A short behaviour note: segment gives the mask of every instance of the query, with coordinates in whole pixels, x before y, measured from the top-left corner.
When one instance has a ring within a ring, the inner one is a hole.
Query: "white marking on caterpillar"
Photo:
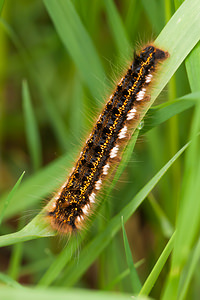
[[[130,110],[127,115],[127,120],[130,120],[134,118],[136,111],[136,109],[134,108]]]
[[[86,215],[88,212],[90,208],[90,205],[88,204],[86,205],[82,208],[83,213]]]
[[[128,126],[124,126],[120,131],[118,137],[120,139],[125,138],[126,137],[127,127]]]
[[[107,163],[108,164],[104,165],[103,170],[103,174],[106,175],[108,174],[108,170],[110,167],[111,166]]]
[[[90,202],[93,203],[95,202],[95,193],[93,191],[89,197]]]
[[[119,147],[117,144],[116,146],[112,148],[110,154],[110,158],[113,158],[117,156],[117,153],[119,149]]]
[[[95,187],[98,191],[99,190],[101,186],[102,182],[102,180],[100,179],[96,182]]]
[[[137,95],[136,100],[139,101],[143,99],[145,94],[146,89],[144,87]]]
[[[152,77],[152,74],[150,74],[146,77],[146,81],[144,82],[149,83],[150,83],[152,79],[153,75]]]

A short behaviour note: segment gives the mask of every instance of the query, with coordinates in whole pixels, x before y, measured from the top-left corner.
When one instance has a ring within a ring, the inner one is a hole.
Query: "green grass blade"
[[[200,77],[200,61],[199,57],[200,49],[200,43],[198,43],[186,60],[186,68],[192,92],[199,91],[199,82],[195,79]],[[199,239],[192,254],[192,258],[188,260],[188,267],[185,271],[185,279],[183,275],[182,277],[178,289],[178,294],[180,299],[186,299],[188,289],[191,282],[192,276],[199,260],[199,255],[200,251],[199,250],[200,244]],[[197,149],[196,156],[197,154],[196,159],[194,155],[196,153],[195,152],[191,155],[194,160],[193,163],[196,164],[196,160],[199,152],[198,147]],[[198,195],[198,191],[196,194],[197,199],[199,198]],[[199,228],[198,223],[196,223],[197,227],[198,228]],[[195,180],[197,175],[198,174],[195,174]],[[196,230],[199,232],[199,229]],[[198,120],[198,116],[197,114],[197,118]],[[191,130],[192,134],[193,130]],[[196,211],[196,207],[195,205],[195,209]],[[195,167],[194,170],[195,172]]]
[[[130,43],[124,26],[122,22],[121,18],[118,12],[113,0],[108,0],[110,1],[104,0],[104,5],[105,7],[108,20],[112,34],[113,37],[119,53],[125,57],[127,57],[130,55],[131,51]]]
[[[199,16],[200,2],[197,0],[186,0],[180,7],[172,17],[168,23],[164,28],[159,36],[156,40],[155,43],[165,49],[167,49],[170,55],[170,59],[167,61],[167,65],[164,72],[159,76],[165,78],[167,82],[171,78],[173,74],[180,65],[180,61],[184,60],[189,53],[199,40],[200,38],[200,21]],[[158,93],[157,91],[153,91],[153,95]]]
[[[11,201],[11,200],[16,193],[19,186],[25,173],[24,171],[16,183],[11,191],[6,198],[3,199],[2,203],[2,207],[0,215],[0,226],[1,224],[3,219],[6,212],[6,210]]]
[[[131,282],[134,294],[138,294],[141,289],[142,286],[135,267],[133,262],[132,253],[129,245],[128,240],[125,229],[123,219],[123,215],[121,219],[122,227],[122,231],[123,235],[124,245],[126,256],[127,263],[130,271]]]
[[[177,235],[172,258],[172,263],[167,286],[164,295],[163,299],[174,299],[177,297],[179,282],[180,284],[180,278],[183,269],[186,263],[194,241],[195,236],[199,233],[200,227],[200,202],[199,200],[200,188],[199,184],[200,180],[200,168],[199,155],[200,151],[199,142],[199,137],[197,137],[197,133],[200,132],[200,102],[196,107],[193,121],[193,125],[191,131],[191,140],[192,142],[186,156],[186,164],[183,183],[181,204],[177,220]]]
[[[17,280],[19,276],[19,273],[22,261],[23,253],[23,245],[22,243],[18,243],[13,246],[11,257],[10,259],[8,272],[9,276],[15,280]]]
[[[70,289],[72,290],[62,288],[62,289],[55,288],[43,289],[27,288],[19,289],[15,289],[8,287],[1,287],[1,299],[4,300],[20,300],[25,299],[34,300],[36,299],[41,300],[39,299],[46,300],[53,300],[57,299],[62,300],[70,299],[77,300],[95,300],[103,300],[101,299],[108,300],[130,300],[131,296],[128,294],[120,294],[108,292],[101,292],[93,290],[81,289]]]
[[[159,2],[155,0],[148,1],[142,0],[142,2],[144,9],[151,24],[154,31],[155,33],[156,31],[157,35],[164,26],[164,21],[163,23],[164,18],[160,16],[163,15],[164,15],[163,7],[161,6],[163,2],[164,1],[159,1]]]
[[[95,100],[96,99],[100,98],[102,89],[101,83],[105,80],[105,74],[100,60],[96,50],[91,39],[73,5],[72,1],[58,0],[57,1],[51,0],[44,0],[44,3],[48,12],[63,43],[68,51],[81,75],[85,83],[89,89]]]
[[[200,151],[199,143],[197,135],[200,130],[200,105],[198,101],[195,109],[191,131],[191,138],[192,142],[191,146],[187,152],[185,164],[185,168],[181,200],[179,212],[177,215],[177,236],[173,252],[171,269],[164,293],[163,299],[176,299],[177,297],[182,271],[188,259],[188,255],[190,252],[195,236],[200,229],[199,221],[200,217],[199,213],[200,209],[199,195],[200,191],[199,187],[200,175],[199,153]],[[197,82],[196,78],[199,78],[200,74],[199,67],[200,69],[199,48],[200,50],[199,43],[186,59],[186,66],[190,85],[193,92],[199,92],[199,85]],[[200,29],[200,22],[196,24],[199,31]],[[182,8],[185,4],[185,2],[179,7]],[[198,13],[200,11],[198,7]]]
[[[18,282],[14,280],[10,277],[8,275],[1,273],[0,274],[0,282],[4,283],[8,286],[10,286],[16,289],[19,288],[23,288],[23,286],[21,286]]]
[[[163,268],[163,267],[167,260],[169,256],[172,251],[174,244],[175,237],[175,233],[174,233],[167,244],[165,248],[160,256],[153,269],[149,275],[142,288],[139,294],[140,295],[149,295],[153,287]]]
[[[133,1],[128,1],[127,11],[125,20],[125,24],[127,33],[129,33],[129,36],[135,37],[136,33],[137,35],[138,23],[139,23],[142,11],[142,3],[137,1],[138,0],[131,0]],[[134,38],[130,40],[134,40]]]
[[[177,224],[177,235],[175,243],[174,250],[172,258],[172,263],[168,282],[165,291],[163,299],[176,299],[182,271],[188,259],[189,254],[195,237],[199,232],[200,228],[199,219],[200,221],[200,203],[199,199],[200,189],[199,185],[200,179],[200,172],[199,153],[200,151],[198,138],[193,136],[196,133],[200,131],[200,103],[196,108],[192,131],[192,137],[193,137],[192,142],[186,157],[186,165],[183,184],[181,204],[178,217]]]
[[[22,95],[23,105],[25,120],[25,127],[28,145],[29,151],[31,158],[33,169],[36,171],[41,166],[42,158],[41,141],[40,143],[39,131],[31,102],[30,94],[28,85],[27,81],[23,81],[22,86]]]
[[[179,300],[183,300],[186,299],[188,289],[191,282],[192,278],[193,275],[197,265],[198,265],[200,257],[200,238],[196,246],[192,255],[192,256],[189,267],[187,270],[187,274],[186,278],[182,284],[179,289]]]
[[[103,231],[83,249],[80,255],[79,259],[79,263],[75,262],[70,262],[68,268],[63,277],[64,283],[69,286],[73,285],[81,276],[94,261],[105,247],[109,244],[110,241],[119,230],[121,226],[121,217],[123,214],[125,222],[126,222],[144,200],[149,193],[155,186],[161,178],[166,172],[174,162],[183,152],[187,147],[189,145],[185,145],[184,147],[180,149],[178,153],[158,172],[126,206],[114,217],[111,220]]]
[[[198,43],[187,58],[185,63],[189,81],[191,89],[193,93],[199,93],[199,83],[197,79],[198,78],[200,78],[200,69],[199,71],[200,65],[199,53],[200,51],[200,43]]]
[[[172,225],[168,218],[167,217],[165,213],[154,197],[152,193],[150,193],[148,197],[149,202],[151,205],[160,224],[160,226],[162,230],[163,234],[166,238],[170,238],[174,230]]]
[[[17,243],[31,240],[39,238],[44,237],[54,236],[56,234],[51,228],[45,219],[45,213],[43,210],[42,212],[38,214],[35,218],[22,229],[19,231],[14,233],[1,236],[0,237],[0,247],[2,247],[10,245]]]
[[[196,102],[200,97],[200,93],[192,93],[182,97],[169,102],[164,103],[151,108],[150,109],[147,113],[144,120],[144,126],[139,134],[143,134],[149,130],[163,123],[168,120],[172,117],[194,106]]]

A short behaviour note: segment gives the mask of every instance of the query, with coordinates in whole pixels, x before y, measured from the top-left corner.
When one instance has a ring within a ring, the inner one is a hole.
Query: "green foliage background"
[[[0,248],[0,289],[1,299],[58,299],[88,299],[109,298],[129,299],[133,294],[139,298],[150,297],[156,299],[198,299],[200,282],[199,262],[200,250],[199,235],[200,221],[200,147],[198,134],[200,129],[200,48],[198,42],[200,38],[200,2],[196,0],[177,1],[133,0],[116,1],[110,0],[34,0],[24,1],[0,0],[1,17],[0,22],[0,119],[0,221],[1,227]],[[151,106],[163,88],[163,93],[144,118],[142,129],[136,130],[125,152],[114,179],[100,197],[100,205],[85,231],[80,235],[69,238],[58,238],[47,225],[41,212],[42,203],[51,197],[67,175],[99,111],[133,56],[133,50],[142,44],[155,39],[155,44],[169,51],[170,57],[161,67],[152,92]]]

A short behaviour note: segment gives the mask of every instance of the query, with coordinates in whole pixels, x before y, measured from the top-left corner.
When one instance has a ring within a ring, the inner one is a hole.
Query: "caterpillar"
[[[50,209],[47,213],[52,228],[61,233],[66,233],[76,231],[81,229],[92,210],[96,200],[96,197],[106,177],[110,174],[113,165],[120,160],[120,154],[136,128],[136,124],[146,102],[150,100],[150,92],[149,90],[158,65],[169,56],[168,52],[158,48],[152,44],[145,46],[139,53],[134,53],[134,59],[126,73],[121,79],[112,95],[110,97],[97,120],[90,135],[85,144],[71,174],[67,180],[56,194]]]

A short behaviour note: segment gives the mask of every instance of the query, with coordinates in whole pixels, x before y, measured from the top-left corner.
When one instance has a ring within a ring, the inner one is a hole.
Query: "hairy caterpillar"
[[[57,193],[48,215],[52,228],[62,233],[72,232],[82,227],[95,202],[96,196],[106,178],[109,174],[112,166],[114,162],[119,161],[121,151],[135,130],[136,125],[134,125],[138,119],[145,103],[150,100],[150,96],[149,87],[155,74],[158,64],[169,56],[168,52],[162,50],[151,44],[144,48],[137,54],[134,55],[134,60],[110,97],[98,119],[88,139],[85,144],[72,172],[68,179]]]

